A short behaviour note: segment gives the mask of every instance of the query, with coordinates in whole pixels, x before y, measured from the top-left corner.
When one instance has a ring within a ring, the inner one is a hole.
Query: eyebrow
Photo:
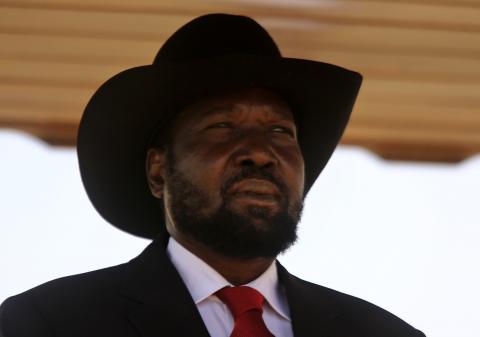
[[[202,120],[205,118],[214,117],[223,113],[230,114],[234,114],[235,112],[234,105],[232,104],[227,104],[229,105],[224,105],[206,109],[204,110],[202,116],[198,119]],[[284,113],[276,113],[276,115],[275,119],[281,122],[282,121],[292,123],[296,126],[295,118],[294,117],[292,112],[290,116],[286,117]]]
[[[221,106],[210,108],[207,109],[203,111],[203,113],[202,117],[208,117],[218,115],[224,113],[233,113],[235,112],[233,108],[234,107],[230,105],[228,106]]]

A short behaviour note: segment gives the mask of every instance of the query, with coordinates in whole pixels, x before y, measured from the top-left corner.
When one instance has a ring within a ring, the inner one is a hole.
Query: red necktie
[[[230,337],[275,337],[267,328],[262,318],[264,298],[257,290],[246,286],[239,287],[226,287],[216,292],[217,297],[228,306],[234,318],[234,327]]]

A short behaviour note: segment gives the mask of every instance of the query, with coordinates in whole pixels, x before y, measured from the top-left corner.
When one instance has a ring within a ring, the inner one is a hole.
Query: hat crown
[[[281,57],[280,51],[275,43],[266,30],[250,17],[225,14],[209,14],[197,18],[191,21],[179,29],[167,40],[159,51],[154,60],[153,64],[190,61],[195,60],[212,58],[234,54],[250,54],[268,57]]]

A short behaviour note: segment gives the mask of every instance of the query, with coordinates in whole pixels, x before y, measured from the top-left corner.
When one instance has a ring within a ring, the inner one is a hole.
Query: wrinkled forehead
[[[279,95],[269,90],[261,88],[249,88],[246,89],[229,92],[198,100],[184,107],[176,119],[175,126],[180,127],[185,124],[195,123],[209,116],[221,114],[227,115],[234,114],[240,110],[242,106],[258,106],[264,115],[269,118],[285,120],[295,123],[293,112],[287,102]]]

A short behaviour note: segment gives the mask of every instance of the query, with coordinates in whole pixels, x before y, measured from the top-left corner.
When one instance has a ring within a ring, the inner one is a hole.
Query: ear
[[[146,175],[148,184],[151,192],[154,197],[161,199],[163,196],[164,181],[165,173],[165,149],[161,148],[151,148],[147,151],[146,162]]]

